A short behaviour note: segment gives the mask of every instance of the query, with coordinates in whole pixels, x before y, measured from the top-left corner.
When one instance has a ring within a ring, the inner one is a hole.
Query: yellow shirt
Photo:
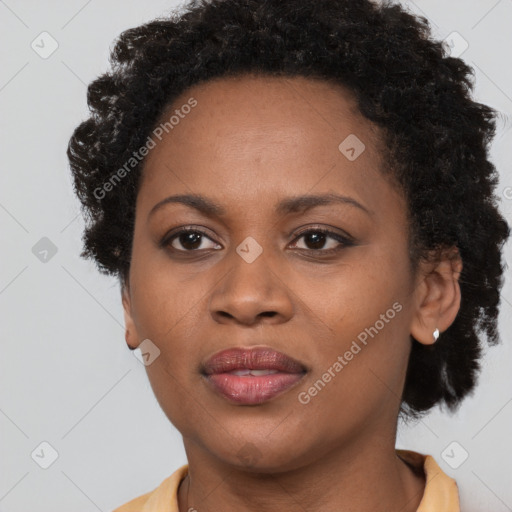
[[[460,512],[458,489],[455,481],[443,472],[436,462],[433,457],[408,450],[396,450],[400,457],[415,468],[422,469],[425,475],[426,483],[424,493],[417,512]],[[183,465],[164,481],[153,491],[140,496],[117,508],[112,512],[179,512],[177,494],[178,487],[188,472],[188,465]]]

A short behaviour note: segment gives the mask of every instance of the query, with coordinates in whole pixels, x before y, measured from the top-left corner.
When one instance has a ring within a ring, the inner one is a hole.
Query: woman
[[[455,408],[475,386],[480,356],[479,335],[494,343],[503,268],[500,251],[510,232],[495,203],[496,170],[488,158],[488,145],[494,133],[494,110],[471,99],[471,71],[462,60],[449,57],[441,43],[431,40],[426,20],[412,16],[398,5],[379,5],[368,0],[215,0],[191,2],[181,13],[123,32],[112,52],[112,70],[91,83],[87,94],[92,116],[75,130],[68,150],[76,190],[88,218],[83,256],[94,258],[100,270],[120,277],[128,347],[140,350],[154,393],[167,417],[182,434],[188,462],[154,490],[118,508],[116,512],[254,510],[453,512],[460,510],[456,482],[444,474],[431,456],[394,448],[398,416],[418,417],[437,404]]]

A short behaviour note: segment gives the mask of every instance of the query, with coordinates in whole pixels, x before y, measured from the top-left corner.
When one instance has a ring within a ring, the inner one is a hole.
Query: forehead
[[[245,76],[215,79],[192,87],[179,96],[163,114],[159,122],[161,137],[146,158],[143,173],[144,188],[157,196],[167,192],[196,192],[248,201],[279,197],[291,189],[314,193],[335,191],[367,196],[368,201],[382,192],[377,189],[383,183],[381,142],[377,128],[359,113],[354,96],[343,87],[317,79],[298,77]],[[192,104],[193,108],[183,107]]]
[[[189,146],[194,142],[190,124],[202,145],[223,140],[223,147],[231,145],[264,143],[268,146],[288,142],[303,146],[306,138],[319,149],[332,150],[332,143],[340,141],[350,134],[357,134],[369,145],[376,143],[379,138],[376,128],[360,114],[355,97],[352,92],[342,86],[318,79],[299,77],[277,77],[253,75],[244,75],[236,77],[219,78],[193,86],[179,96],[161,116],[160,126],[173,117],[176,124],[164,132],[162,137],[181,146],[186,138]],[[186,107],[192,98],[198,104],[190,112],[177,118],[176,114]],[[277,139],[272,138],[278,134],[282,136]],[[322,139],[326,143],[318,146]]]

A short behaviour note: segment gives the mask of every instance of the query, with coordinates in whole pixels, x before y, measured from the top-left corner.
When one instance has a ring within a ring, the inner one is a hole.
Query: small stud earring
[[[439,336],[439,330],[437,327],[433,332],[434,343],[435,342],[438,340]]]

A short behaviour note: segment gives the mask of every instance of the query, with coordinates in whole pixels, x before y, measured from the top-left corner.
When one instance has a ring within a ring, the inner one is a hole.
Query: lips
[[[304,366],[295,360],[282,353],[269,348],[257,348],[253,349],[237,348],[232,348],[220,352],[211,357],[206,363],[204,367],[204,373],[208,375],[223,373],[239,370],[273,370],[284,373],[301,373],[307,369]]]
[[[252,349],[236,348],[224,350],[214,355],[204,364],[202,371],[211,389],[231,402],[239,404],[252,405],[263,403],[291,388],[303,378],[307,371],[304,365],[292,358],[282,353],[266,347],[260,347]]]

